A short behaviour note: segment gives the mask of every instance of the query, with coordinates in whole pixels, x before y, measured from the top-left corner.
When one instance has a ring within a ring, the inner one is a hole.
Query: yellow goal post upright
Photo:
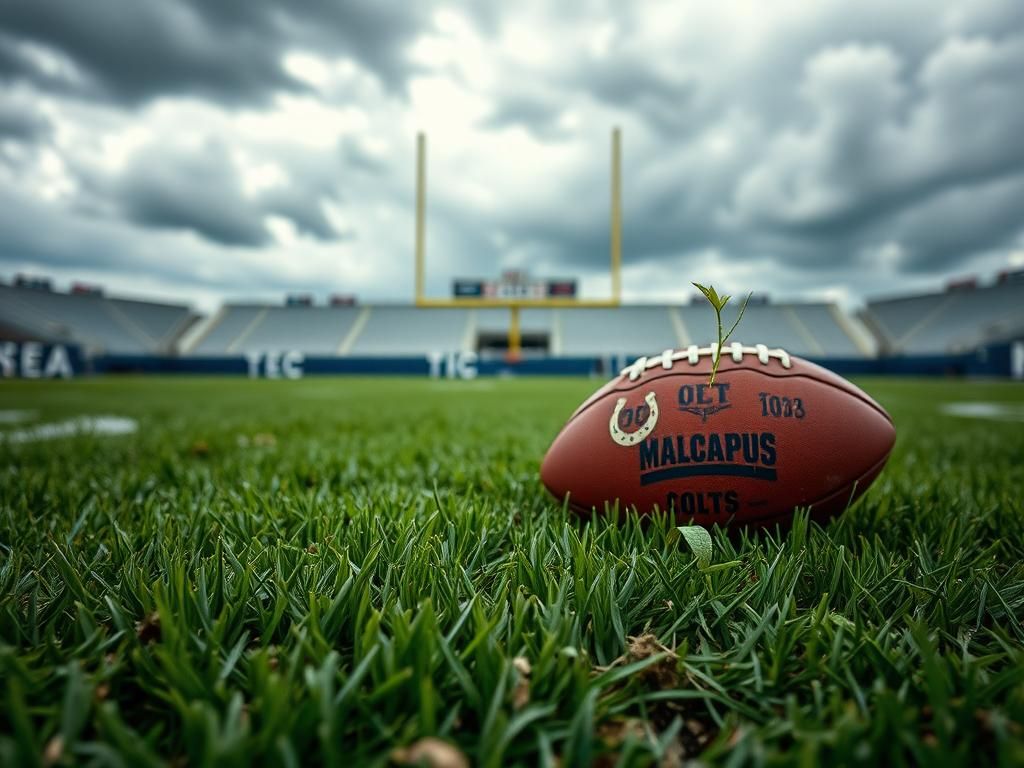
[[[426,180],[426,136],[421,131],[417,136],[416,177],[415,263],[415,306],[422,308],[486,308],[505,307],[511,311],[508,338],[508,354],[511,359],[518,359],[521,353],[520,310],[524,308],[614,308],[621,304],[621,130],[617,127],[612,130],[611,148],[610,270],[611,278],[611,297],[606,299],[584,299],[571,297],[517,298],[488,298],[466,297],[434,298],[425,296]]]

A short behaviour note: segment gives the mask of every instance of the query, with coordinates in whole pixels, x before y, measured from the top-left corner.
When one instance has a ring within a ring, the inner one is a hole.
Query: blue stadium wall
[[[631,361],[634,357],[557,357],[526,359],[513,363],[498,359],[478,359],[476,355],[455,353],[426,356],[387,357],[328,357],[306,356],[296,352],[272,352],[256,356],[194,357],[107,355],[87,356],[78,347],[67,345],[0,341],[0,378],[45,379],[104,374],[233,375],[253,378],[292,379],[308,376],[345,375],[397,375],[460,379],[482,376],[587,376],[610,377]],[[1024,378],[1024,343],[1024,339],[985,347],[961,355],[909,356],[868,359],[827,358],[813,361],[842,375],[986,376]]]

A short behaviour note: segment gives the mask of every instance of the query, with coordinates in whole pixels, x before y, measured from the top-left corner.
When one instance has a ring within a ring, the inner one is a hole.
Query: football
[[[822,523],[846,509],[881,472],[895,441],[895,428],[887,412],[867,394],[840,376],[777,348],[725,344],[714,383],[709,382],[715,346],[671,350],[637,360],[580,405],[555,439],[542,462],[541,480],[553,495],[580,513],[636,510],[643,515],[657,509],[672,513],[677,521],[734,527],[787,526],[796,507],[808,507],[812,518]]]

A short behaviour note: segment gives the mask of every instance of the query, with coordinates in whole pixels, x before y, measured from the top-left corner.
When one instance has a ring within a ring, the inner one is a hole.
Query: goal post
[[[415,262],[415,306],[422,308],[508,308],[510,312],[510,324],[508,338],[510,358],[518,358],[521,351],[521,337],[519,321],[520,310],[524,308],[610,308],[619,306],[621,301],[621,242],[622,228],[621,181],[621,128],[615,127],[611,133],[610,222],[610,261],[611,295],[604,299],[586,299],[571,297],[522,298],[430,297],[426,296],[426,235],[427,139],[423,131],[417,134],[416,175]]]
[[[610,230],[611,290],[612,298],[616,305],[621,301],[621,223],[622,214],[621,197],[621,128],[615,127],[612,132],[611,161],[611,191]]]

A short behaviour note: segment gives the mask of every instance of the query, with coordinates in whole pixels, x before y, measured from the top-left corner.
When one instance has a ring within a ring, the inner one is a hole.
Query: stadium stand
[[[457,309],[438,309],[424,310],[409,306],[395,305],[378,305],[369,308],[361,331],[354,341],[349,351],[352,356],[416,355],[465,349],[467,345],[469,310]]]
[[[561,330],[561,350],[564,355],[573,356],[616,354],[637,355],[683,346],[675,330],[668,308],[664,306],[653,306],[647,307],[627,306],[614,309],[587,309],[559,311]]]
[[[811,334],[822,351],[820,357],[840,357],[853,358],[866,356],[871,350],[869,345],[859,345],[851,334],[841,323],[843,319],[834,305],[822,304],[794,304],[789,307],[803,327]]]
[[[527,333],[550,333],[554,330],[555,322],[555,315],[553,310],[547,309],[523,309],[521,313],[520,321],[522,332]],[[509,325],[509,309],[478,309],[472,319],[478,332],[506,333]]]
[[[789,307],[799,322],[814,338],[823,350],[820,356],[826,358],[830,357],[850,359],[861,358],[872,358],[877,356],[877,342],[870,330],[855,316],[842,310],[836,303],[809,303],[807,304],[793,304]]]
[[[984,344],[1001,341],[1017,334],[1024,325],[1024,282],[1008,281],[994,285],[974,288],[960,288],[943,293],[870,301],[862,317],[879,337],[883,352],[888,355],[957,353],[970,350]]]
[[[507,344],[510,311],[506,308],[426,309],[400,304],[337,306],[226,304],[211,318],[201,319],[186,306],[108,297],[99,290],[53,291],[45,279],[15,285],[0,283],[0,337],[7,340],[35,340],[79,344],[87,355],[189,355],[201,357],[231,357],[253,352],[296,351],[319,357],[356,357],[421,356],[436,352],[475,351],[490,357],[502,355]],[[954,355],[1020,338],[1024,330],[1024,279],[1017,273],[1006,273],[990,286],[963,280],[944,292],[870,301],[858,319],[843,314],[835,304],[751,302],[733,340],[745,343],[762,343],[815,359],[866,359],[879,352],[884,356]],[[562,308],[522,309],[520,319],[525,355],[532,357],[635,356],[712,341],[717,334],[713,313],[703,300],[684,305],[630,305],[613,308]],[[731,325],[740,304],[735,299],[723,314],[726,325]]]
[[[263,306],[225,305],[212,320],[201,337],[194,342],[193,346],[185,351],[191,354],[202,355],[226,355],[235,341],[250,328],[262,313],[266,312],[268,308]]]
[[[737,328],[733,340],[748,343],[763,343],[772,347],[781,347],[796,354],[808,355],[810,345],[779,307],[771,305],[753,305],[747,307],[741,325]],[[717,336],[714,314],[708,309],[707,302],[691,304],[679,309],[694,344],[705,344],[715,340]],[[726,307],[723,317],[727,329],[733,324],[738,308],[734,302]]]
[[[174,344],[191,322],[194,322],[197,316],[186,307],[115,298],[109,298],[106,303],[112,313],[120,315],[143,332],[148,338],[156,341],[158,349],[170,350],[174,348]]]
[[[753,304],[747,307],[743,319],[735,333],[734,340],[750,343],[762,343],[775,347],[781,347],[795,354],[812,358],[858,358],[867,356],[871,352],[856,341],[841,323],[836,308],[829,304]],[[705,344],[716,338],[717,331],[713,314],[703,302],[696,302],[678,309],[692,343]],[[729,304],[722,316],[727,329],[735,320],[739,307],[735,302]]]
[[[252,330],[241,346],[242,351],[253,350],[290,349],[289,343],[302,338],[301,350],[308,354],[330,355],[338,354],[341,346],[361,311],[354,308],[293,306],[269,310]]]
[[[221,356],[273,350],[297,350],[309,355],[400,356],[471,350],[494,354],[507,340],[509,309],[421,309],[406,305],[377,305],[358,307],[288,307],[257,305],[226,305],[189,349],[190,354]],[[521,333],[532,345],[523,352],[528,356],[592,356],[645,354],[696,343],[706,344],[715,338],[714,316],[706,306],[649,305],[613,308],[523,309],[521,315]],[[763,305],[750,306],[737,337],[780,347],[811,357],[864,357],[865,353],[839,323],[837,310],[831,305]],[[726,318],[731,322],[736,310],[732,307]]]
[[[337,355],[360,313],[360,309],[349,307],[316,307],[300,305],[291,306],[227,305],[209,326],[205,334],[194,344],[190,353],[200,355],[220,355],[243,354],[254,351],[285,350],[296,350],[312,355]]]
[[[15,328],[24,338],[80,344],[88,353],[139,354],[170,354],[176,352],[175,343],[197,317],[187,306],[107,298],[100,294],[72,294],[42,289],[0,285],[0,326]]]
[[[549,353],[555,355],[646,354],[669,347],[675,348],[693,343],[706,344],[716,338],[715,318],[706,305],[697,304],[682,307],[664,306],[627,306],[614,309],[542,310],[524,310],[521,321],[522,333],[548,333],[551,339]],[[798,304],[772,305],[750,305],[737,334],[753,342],[779,346],[808,357],[863,357],[866,353],[841,324],[832,304]],[[508,326],[507,310],[479,310],[477,323],[479,332],[499,332]],[[738,308],[733,305],[726,309],[725,317],[731,325]]]

